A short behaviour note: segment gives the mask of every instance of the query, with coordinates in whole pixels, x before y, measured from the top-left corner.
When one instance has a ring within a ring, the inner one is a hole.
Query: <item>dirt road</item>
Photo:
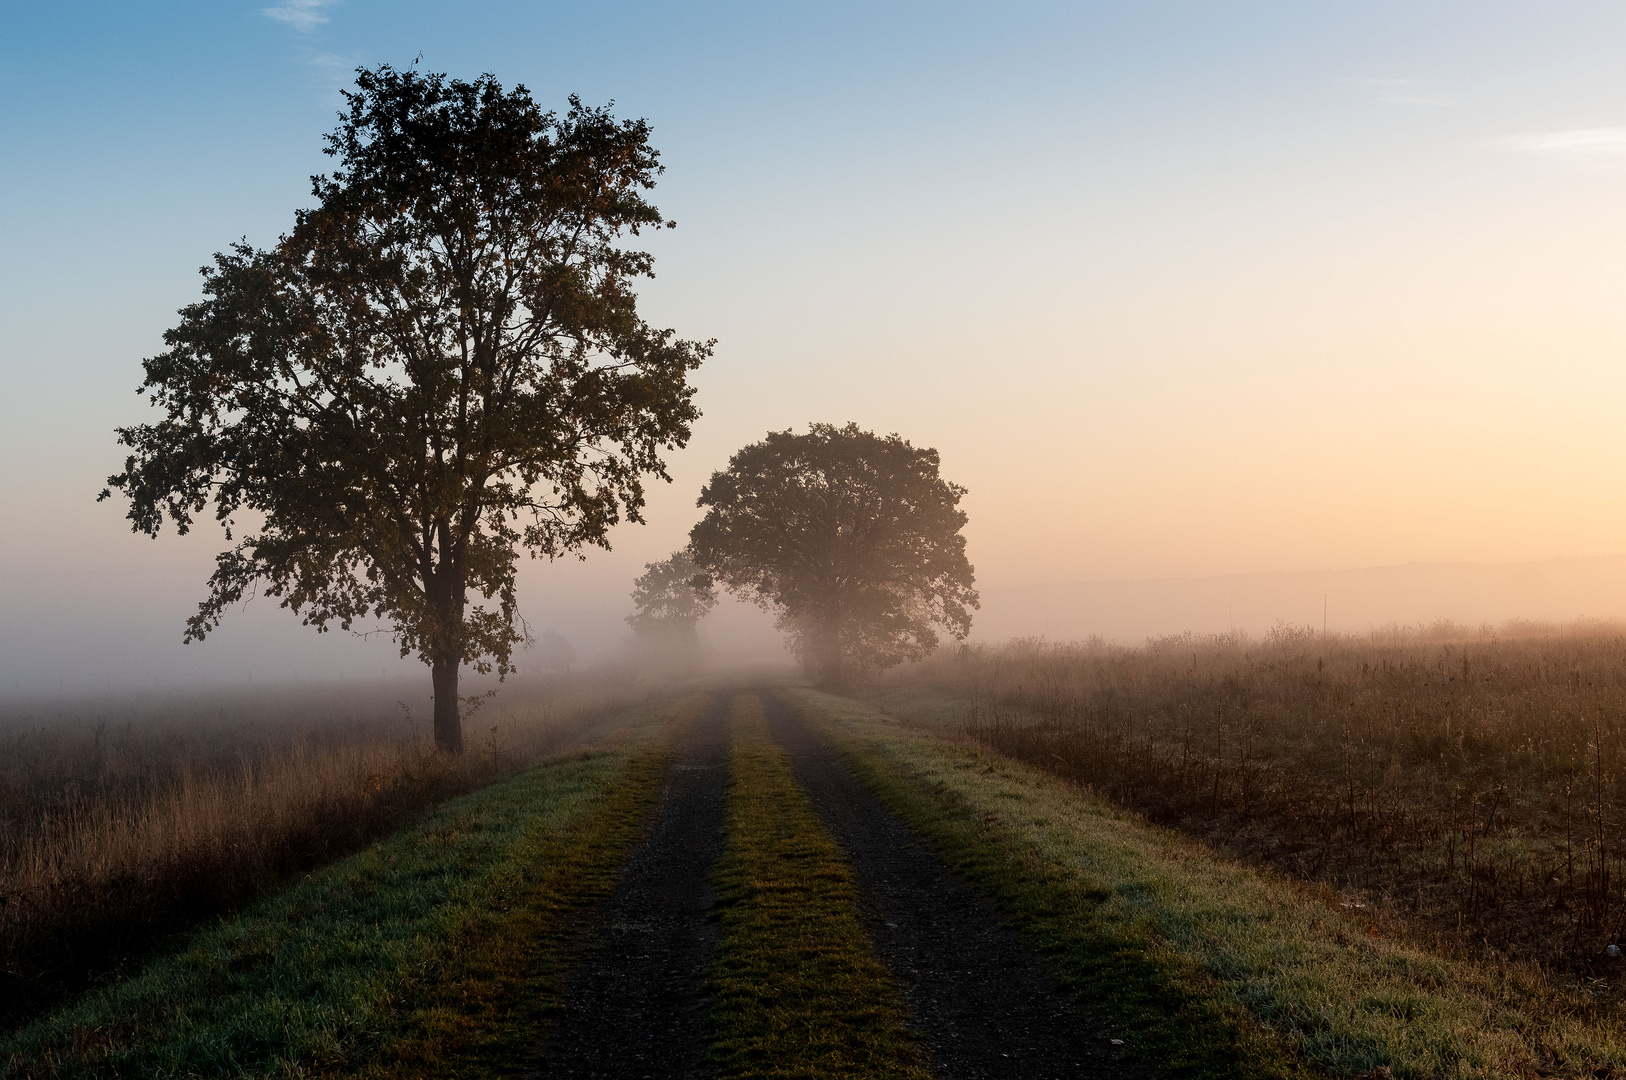
[[[846,851],[857,876],[878,953],[897,979],[913,1014],[914,1028],[933,1056],[934,1071],[947,1080],[1018,1077],[1029,1079],[1129,1076],[1131,1070],[1113,1051],[1103,1022],[1057,988],[1054,973],[1032,947],[1002,926],[997,912],[968,885],[952,874],[930,848],[861,784],[831,748],[818,739],[798,712],[765,693],[763,698],[773,736],[789,752],[794,776],[809,794],[829,830]]]
[[[721,692],[678,755],[643,839],[629,858],[621,887],[597,914],[592,944],[567,980],[564,1015],[547,1034],[536,1076],[630,1080],[637,1078],[695,1078],[707,1076],[705,1003],[700,987],[716,936],[716,924],[709,919],[716,898],[708,876],[722,850],[727,751],[726,718],[730,695]]]
[[[1112,1048],[1101,1020],[1056,987],[1054,973],[1030,945],[1002,926],[998,913],[872,795],[796,711],[766,692],[761,695],[773,738],[788,751],[794,776],[853,865],[876,952],[898,982],[910,1009],[913,1029],[931,1056],[934,1073],[946,1079],[1121,1077],[1132,1073]],[[628,861],[622,886],[597,914],[591,943],[567,981],[565,1013],[545,1038],[537,1077],[695,1078],[709,1075],[703,979],[716,937],[710,869],[724,847],[728,700],[720,693],[681,751],[644,838]]]

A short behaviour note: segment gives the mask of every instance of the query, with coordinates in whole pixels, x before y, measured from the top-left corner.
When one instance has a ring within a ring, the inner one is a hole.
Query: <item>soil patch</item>
[[[1058,987],[1055,971],[1030,945],[1004,926],[999,915],[972,887],[950,871],[918,834],[889,812],[793,708],[764,693],[771,734],[789,753],[793,774],[808,793],[828,829],[845,850],[856,874],[876,949],[897,980],[913,1015],[913,1028],[931,1054],[936,1072],[947,1080],[1019,1077],[1035,1079],[1144,1075],[1112,1048],[1104,1019]]]
[[[566,980],[564,1014],[547,1034],[535,1076],[584,1078],[697,1078],[711,1075],[702,980],[718,933],[710,917],[716,898],[709,874],[722,851],[727,763],[726,715],[731,694],[721,693],[700,720],[677,757],[642,840],[629,858],[620,887],[598,912],[589,947]]]

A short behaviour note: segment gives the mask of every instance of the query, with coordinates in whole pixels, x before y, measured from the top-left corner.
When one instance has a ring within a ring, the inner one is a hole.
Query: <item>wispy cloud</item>
[[[1351,85],[1365,88],[1373,93],[1379,103],[1408,106],[1444,106],[1449,104],[1447,100],[1418,93],[1414,88],[1414,80],[1403,78],[1346,78],[1338,81]]]
[[[341,90],[349,84],[354,71],[361,63],[361,58],[356,53],[348,56],[330,53],[322,53],[307,57],[306,63],[313,72],[322,90],[324,105],[341,109],[344,104]]]
[[[336,0],[283,0],[282,3],[262,9],[264,15],[287,24],[304,33],[330,20],[323,10],[331,6]]]
[[[1498,145],[1505,150],[1586,164],[1626,165],[1626,126],[1576,129],[1547,133],[1519,135],[1498,140]]]

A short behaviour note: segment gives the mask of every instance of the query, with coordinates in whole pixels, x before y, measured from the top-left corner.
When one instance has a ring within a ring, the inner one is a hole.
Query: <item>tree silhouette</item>
[[[621,121],[572,97],[565,116],[540,110],[522,85],[508,92],[489,74],[470,82],[386,67],[362,71],[326,147],[338,167],[311,180],[316,208],[297,211],[293,229],[266,251],[237,243],[203,270],[205,299],[183,309],[162,353],[145,361],[145,390],[164,418],[117,432],[132,452],[108,485],[128,495],[133,529],[156,536],[166,515],[183,535],[210,502],[235,545],[218,556],[208,595],[187,625],[186,640],[201,639],[257,585],[321,631],[371,615],[388,620],[403,656],[415,653],[432,669],[436,745],[460,750],[459,668],[510,673],[514,647],[527,639],[514,599],[518,551],[549,558],[608,544],[607,533],[622,517],[639,521],[645,475],[668,479],[661,453],[685,445],[696,413],[688,378],[711,348],[648,326],[638,315],[633,283],[652,274],[650,255],[621,246],[625,236],[668,223],[644,196],[661,170],[645,121]]]
[[[714,473],[697,502],[708,511],[690,533],[695,563],[723,584],[775,614],[809,672],[825,684],[840,685],[855,671],[883,668],[927,654],[938,646],[938,628],[960,639],[967,635],[978,599],[960,531],[968,518],[957,507],[965,489],[941,479],[937,451],[913,446],[896,435],[881,437],[849,425],[812,424],[806,434],[776,432],[734,454],[726,470]]]

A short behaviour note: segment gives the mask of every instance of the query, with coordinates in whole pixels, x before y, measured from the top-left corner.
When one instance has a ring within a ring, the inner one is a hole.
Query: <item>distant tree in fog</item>
[[[574,646],[568,637],[553,631],[546,631],[541,636],[538,646],[538,661],[543,670],[557,674],[566,673],[573,669],[577,662],[577,653]]]
[[[645,564],[645,573],[635,580],[632,596],[636,611],[625,619],[636,633],[663,636],[694,633],[699,620],[715,607],[719,596],[709,577],[696,565],[690,552],[684,548],[661,562]]]
[[[202,638],[258,584],[321,631],[373,615],[390,621],[403,656],[415,653],[432,669],[436,744],[460,750],[459,668],[510,673],[513,648],[527,639],[514,597],[518,550],[549,558],[608,544],[607,531],[623,517],[640,521],[645,475],[667,478],[662,453],[685,445],[696,411],[687,377],[711,349],[643,322],[632,285],[652,272],[650,255],[621,246],[625,235],[669,224],[644,196],[661,170],[645,121],[621,121],[572,97],[564,117],[539,109],[523,86],[507,91],[489,74],[470,82],[383,66],[362,72],[326,148],[339,167],[312,180],[316,207],[297,212],[292,230],[266,251],[238,243],[203,270],[205,299],[184,309],[161,354],[145,362],[145,390],[164,419],[118,430],[132,452],[109,484],[130,497],[133,529],[156,536],[166,515],[183,534],[209,503],[237,545],[218,556],[209,596],[187,624],[186,640]]]
[[[625,620],[634,632],[634,646],[639,663],[654,668],[690,672],[699,664],[703,652],[697,629],[698,622],[715,607],[719,596],[709,577],[696,566],[687,549],[673,553],[668,559],[646,565],[644,574],[635,580],[632,596],[635,609]]]
[[[880,669],[923,656],[938,647],[938,629],[964,639],[979,601],[961,530],[968,518],[957,506],[966,490],[941,478],[937,451],[913,446],[896,435],[881,437],[852,425],[812,424],[807,433],[776,432],[734,454],[725,470],[713,474],[697,502],[708,512],[690,533],[694,562],[722,584],[774,613],[812,677],[839,686],[856,671]]]

